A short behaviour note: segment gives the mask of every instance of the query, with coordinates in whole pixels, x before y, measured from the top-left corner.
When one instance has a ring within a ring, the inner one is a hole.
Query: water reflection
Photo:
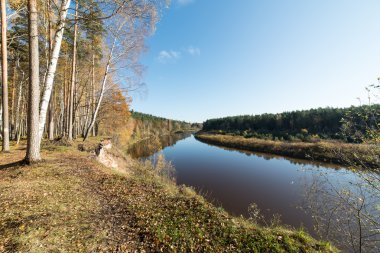
[[[138,151],[133,157],[147,157],[155,161],[159,155],[163,154],[167,160],[172,162],[176,170],[177,183],[191,186],[216,205],[222,207],[233,215],[249,217],[248,208],[251,203],[256,203],[268,223],[275,214],[280,214],[283,223],[296,228],[302,227],[314,236],[334,240],[336,245],[345,246],[344,251],[355,251],[347,245],[347,240],[342,238],[343,234],[342,231],[353,231],[331,222],[341,216],[345,217],[344,222],[354,221],[355,217],[349,209],[336,200],[333,194],[350,192],[355,194],[360,191],[354,187],[364,184],[358,174],[335,165],[282,157],[274,155],[217,147],[197,141],[193,136],[177,142],[185,137],[174,136],[164,138],[163,142],[158,145],[153,140],[134,148]],[[380,206],[379,198],[373,198],[361,187],[362,198],[365,202],[372,201],[372,213],[374,207]],[[368,231],[376,232],[376,223],[372,223],[372,227],[368,226]],[[372,235],[362,232],[367,237]],[[160,148],[152,149],[153,145]],[[165,148],[161,151],[155,152],[161,148]],[[331,210],[337,211],[331,215]],[[355,222],[351,222],[352,229]],[[368,211],[370,206],[366,204]]]
[[[210,146],[214,146],[228,151],[236,151],[240,153],[244,154],[247,156],[254,156],[262,158],[266,160],[278,159],[280,160],[285,159],[294,165],[303,166],[301,167],[311,165],[316,168],[327,168],[336,169],[340,169],[344,168],[340,165],[329,163],[317,161],[310,160],[300,159],[289,157],[282,156],[273,154],[265,153],[250,151],[239,149],[226,147],[218,145],[202,142],[203,141],[199,139],[195,139],[198,141]]]
[[[191,136],[192,134],[188,132],[183,132],[185,133],[177,133],[169,135],[155,136],[143,140],[135,144],[128,148],[127,153],[131,155],[134,158],[146,158],[151,156],[162,149],[166,148],[166,147],[175,145],[179,140],[185,139]]]

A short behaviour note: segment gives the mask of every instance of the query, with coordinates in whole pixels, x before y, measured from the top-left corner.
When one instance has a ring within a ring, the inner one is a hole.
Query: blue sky
[[[331,106],[336,107],[344,107],[358,104],[357,96],[365,99],[365,86],[376,83],[380,73],[380,1],[376,0],[313,0],[222,0],[172,0],[171,7],[165,10],[154,35],[147,40],[149,50],[142,58],[142,62],[148,68],[143,77],[149,91],[144,95],[133,94],[132,109],[143,112],[170,118],[196,122],[201,122],[210,118],[246,114],[274,113],[292,110]]]

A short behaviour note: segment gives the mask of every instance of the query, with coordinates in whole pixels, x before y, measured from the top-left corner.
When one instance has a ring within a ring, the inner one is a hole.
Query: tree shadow
[[[0,164],[0,171],[3,170],[11,169],[12,168],[26,165],[26,163],[24,159],[22,160],[20,160],[12,163],[4,164]]]

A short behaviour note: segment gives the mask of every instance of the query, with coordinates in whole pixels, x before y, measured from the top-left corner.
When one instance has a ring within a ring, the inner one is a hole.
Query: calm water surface
[[[176,169],[177,177],[177,183],[191,186],[216,205],[222,207],[230,213],[236,216],[242,215],[248,217],[248,206],[252,203],[256,203],[268,221],[275,214],[280,214],[283,223],[296,228],[303,227],[312,235],[316,236],[313,226],[313,219],[311,214],[300,208],[306,204],[305,196],[316,178],[324,177],[335,187],[344,187],[359,180],[354,173],[330,164],[319,164],[306,161],[250,152],[235,150],[209,145],[196,140],[193,135],[187,135],[183,140],[179,137],[166,137],[166,142],[161,146],[162,150],[158,152],[146,149],[137,156],[154,160],[158,154],[164,154],[165,158],[173,163]],[[142,146],[146,147],[146,143],[140,145],[140,149],[144,150]]]

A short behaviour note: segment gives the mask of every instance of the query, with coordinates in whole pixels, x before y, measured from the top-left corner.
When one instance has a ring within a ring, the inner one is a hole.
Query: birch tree
[[[109,51],[105,65],[104,73],[100,87],[100,92],[96,101],[96,106],[91,118],[90,124],[86,128],[83,139],[86,140],[92,128],[94,127],[97,117],[104,95],[107,89],[109,75],[112,73],[122,72],[125,79],[128,79],[128,74],[140,74],[141,69],[138,63],[138,58],[140,54],[144,49],[144,38],[153,31],[158,18],[157,12],[161,2],[159,1],[123,1],[117,13],[108,23],[107,31],[109,32],[106,41],[110,42],[106,45]]]
[[[46,26],[47,49],[48,53],[47,54],[48,58],[47,63],[50,58],[52,49],[52,41],[53,43],[52,34],[52,13],[50,0],[46,0],[47,28]],[[54,138],[54,108],[54,101],[55,100],[51,99],[50,100],[48,111],[49,120],[48,125],[48,136],[49,140],[53,140]]]
[[[74,28],[73,52],[72,61],[72,70],[71,77],[72,75],[71,82],[70,96],[69,113],[69,119],[68,117],[69,124],[68,135],[68,139],[71,140],[73,139],[73,123],[74,103],[74,96],[76,80],[76,73],[77,45],[77,40],[78,26],[77,21],[75,21]],[[79,5],[77,0],[75,10],[75,18],[77,18],[78,14],[78,9]]]
[[[55,75],[63,37],[66,23],[66,19],[71,0],[64,0],[61,2],[60,13],[58,23],[54,38],[54,42],[53,47],[50,58],[48,68],[44,85],[44,89],[40,108],[39,117],[39,137],[41,142],[43,135],[43,133],[46,122],[47,111],[50,100],[54,82]]]

